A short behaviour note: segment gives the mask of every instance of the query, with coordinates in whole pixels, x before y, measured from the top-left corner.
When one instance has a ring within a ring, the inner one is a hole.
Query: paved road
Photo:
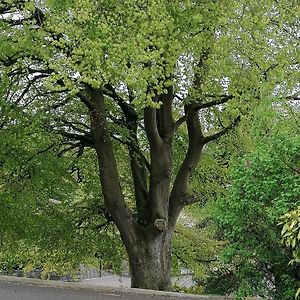
[[[28,284],[11,282],[0,282],[0,300],[137,300],[141,299],[146,300],[161,300],[174,299],[172,296],[146,295],[130,293],[130,292],[123,293],[111,291],[112,292],[90,291],[85,289],[67,288],[59,287],[61,288]],[[195,300],[195,298],[190,298],[186,297],[182,298],[176,297],[177,300],[183,299],[186,300],[191,299]],[[202,298],[203,300],[207,299],[208,300],[214,300],[210,298]]]
[[[181,300],[232,300],[232,297],[208,296],[184,295],[176,293],[167,293],[155,291],[150,291],[133,289],[115,288],[110,287],[108,288],[101,287],[96,288],[91,285],[82,286],[75,283],[55,282],[39,280],[33,280],[21,278],[20,279],[11,277],[0,276],[0,300],[141,300],[166,300],[170,299]]]
[[[154,300],[153,296],[138,295],[130,294],[124,294],[116,293],[112,292],[104,293],[97,291],[93,291],[77,289],[63,288],[59,288],[42,286],[19,283],[4,282],[0,282],[0,300],[118,300],[137,300],[142,298],[144,300]],[[165,297],[154,297],[158,300],[166,299]]]
[[[221,300],[232,299],[232,298],[197,296],[199,297],[183,295],[184,296],[168,294],[161,295],[148,293],[144,294],[140,292],[122,289],[98,290],[79,287],[75,285],[67,286],[61,285],[58,287],[20,282],[0,281],[0,300],[141,300],[166,300],[170,299],[183,300]]]

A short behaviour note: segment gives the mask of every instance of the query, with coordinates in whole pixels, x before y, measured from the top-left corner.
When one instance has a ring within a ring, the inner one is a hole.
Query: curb
[[[24,284],[44,286],[46,287],[61,288],[77,290],[82,290],[97,291],[102,293],[125,294],[143,295],[154,296],[160,296],[176,298],[189,298],[201,300],[233,300],[236,298],[230,296],[199,295],[170,292],[151,290],[133,288],[111,287],[89,285],[88,283],[76,282],[68,282],[49,280],[33,279],[31,278],[19,277],[0,275],[0,282]],[[261,298],[247,298],[247,300],[264,300]]]

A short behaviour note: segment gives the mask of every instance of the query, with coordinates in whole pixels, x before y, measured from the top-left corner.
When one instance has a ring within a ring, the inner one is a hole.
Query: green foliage
[[[294,252],[293,254],[296,259],[295,262],[300,262],[299,260],[300,254],[299,256],[300,236],[300,210],[299,208],[287,213],[281,217],[281,221],[282,222],[278,223],[283,225],[282,232],[281,232],[283,240],[286,246],[292,248]]]
[[[194,65],[194,59],[198,60],[208,49],[210,53],[206,68],[207,75],[202,87],[204,93],[215,94],[224,93],[224,80],[229,82],[228,91],[234,95],[249,91],[241,100],[249,100],[258,95],[270,95],[278,81],[286,82],[279,93],[284,93],[294,87],[293,74],[297,71],[290,67],[297,59],[297,52],[293,44],[297,30],[297,5],[291,1],[265,1],[260,3],[245,1],[232,1],[222,0],[217,3],[209,1],[111,1],[49,1],[39,5],[46,21],[44,25],[36,29],[37,20],[28,21],[21,27],[10,27],[4,22],[0,22],[6,31],[1,37],[1,52],[0,59],[4,60],[13,54],[21,58],[25,54],[29,61],[20,59],[18,63],[20,68],[24,68],[27,62],[33,62],[37,57],[42,65],[46,64],[52,71],[44,82],[44,87],[52,90],[58,88],[57,80],[64,80],[64,88],[74,95],[84,83],[98,88],[109,82],[115,86],[122,84],[135,91],[134,103],[143,107],[148,104],[154,104],[146,90],[149,83],[158,94],[165,93],[168,86],[172,85],[176,86],[176,91],[181,90],[184,84],[188,89],[193,76],[192,70],[203,72]],[[27,1],[22,13],[29,16],[34,8],[35,1]],[[290,81],[283,80],[288,75]],[[182,83],[182,77],[186,78],[186,82]],[[290,30],[287,37],[286,28]],[[20,7],[16,4],[15,11]],[[181,71],[177,64],[182,65]],[[235,104],[232,109],[238,109]]]
[[[64,148],[61,140],[44,129],[44,121],[42,116],[38,116],[3,104],[1,117],[2,127],[0,138],[0,250],[1,270],[10,273],[16,268],[27,271],[37,268],[43,269],[43,276],[47,277],[52,272],[63,274],[76,271],[80,263],[86,263],[98,265],[100,260],[104,266],[108,265],[116,270],[120,269],[122,260],[125,256],[125,252],[116,229],[107,222],[103,209],[102,199],[100,194],[97,173],[97,167],[94,154],[87,152],[80,159],[71,153],[67,155],[58,155]],[[82,179],[78,183],[78,175]],[[101,233],[97,228],[102,228]]]
[[[211,211],[213,209],[216,198],[225,194],[226,187],[229,183],[228,172],[228,164],[235,158],[245,152],[244,147],[249,147],[244,135],[243,124],[241,124],[241,128],[232,132],[224,137],[219,141],[209,144],[203,152],[200,165],[195,170],[190,180],[189,193],[195,197],[196,203],[185,208],[176,228],[173,247],[173,270],[176,274],[180,272],[181,268],[188,269],[193,275],[193,279],[196,285],[187,291],[188,293],[213,294],[221,294],[225,291],[231,293],[236,287],[236,279],[231,272],[226,265],[220,261],[219,257],[222,251],[227,244],[222,235],[217,229]],[[174,155],[174,165],[179,162],[184,151],[183,150],[186,144],[184,132],[180,132],[180,136],[175,140]],[[222,279],[218,278],[213,282],[216,273],[220,276],[221,272],[225,272]],[[174,287],[178,290],[183,290],[178,287]]]
[[[191,215],[184,214],[181,218],[175,232],[173,256],[174,260],[174,270],[178,272],[183,268],[190,270],[197,281],[202,282],[202,289],[209,269],[214,267],[214,264],[217,260],[217,254],[220,252],[224,245],[224,241],[219,241],[214,237],[212,227],[205,224],[204,220],[202,224],[199,219],[192,219]]]
[[[298,264],[299,266],[300,260],[300,207],[298,207],[298,208],[292,211],[285,214],[281,217],[281,222],[278,224],[283,226],[281,233],[283,240],[283,241],[287,247],[292,249],[293,258],[290,262],[290,264]],[[296,294],[296,298],[299,296],[300,292],[300,287],[299,287]]]
[[[218,199],[216,213],[220,225],[230,243],[223,254],[223,259],[233,265],[239,282],[238,295],[258,295],[267,297],[273,295],[274,299],[290,299],[295,291],[296,282],[300,279],[296,268],[287,263],[291,257],[289,252],[281,245],[280,231],[277,225],[279,217],[299,204],[300,184],[300,178],[298,174],[300,142],[299,138],[277,134],[266,136],[258,141],[254,150],[237,162],[231,173],[232,186],[228,189],[228,196]]]

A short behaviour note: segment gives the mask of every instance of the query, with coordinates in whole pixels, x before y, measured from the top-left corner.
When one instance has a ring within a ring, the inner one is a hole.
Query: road
[[[170,299],[181,300],[232,300],[232,297],[208,296],[185,295],[176,293],[152,291],[111,287],[107,288],[101,287],[97,287],[90,285],[80,285],[75,283],[57,282],[38,280],[33,280],[22,278],[17,278],[0,276],[0,300],[141,300],[166,300]]]
[[[58,287],[60,288],[52,287],[21,283],[11,282],[0,282],[0,300],[137,300],[141,299],[146,300],[165,300],[175,298],[165,295],[161,296],[157,295],[148,295],[136,294],[128,292],[124,293],[116,292],[112,291],[108,292],[104,292],[92,290],[73,288],[68,288]],[[182,298],[176,297],[178,300],[182,299],[186,300],[191,299],[195,300],[195,298],[190,298],[186,297]],[[210,298],[205,298],[207,297],[199,299],[208,300],[213,300]]]
[[[118,300],[136,300],[141,299],[141,295],[127,294],[123,294],[111,292],[106,292],[92,291],[80,289],[60,288],[51,287],[47,286],[43,286],[20,283],[4,282],[0,282],[0,300]],[[142,295],[143,300],[154,300],[153,296],[148,296]],[[160,300],[166,300],[165,297],[158,297],[154,299]]]

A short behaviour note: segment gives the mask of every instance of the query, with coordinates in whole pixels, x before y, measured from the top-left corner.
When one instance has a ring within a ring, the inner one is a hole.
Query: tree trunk
[[[162,233],[155,232],[155,229],[148,233],[142,232],[139,235],[137,244],[127,248],[129,259],[131,278],[131,287],[158,290],[169,290],[171,287],[171,279],[170,275],[171,265],[171,235],[166,231]]]
[[[122,192],[115,155],[110,135],[109,123],[106,115],[105,98],[102,89],[91,89],[91,106],[90,110],[92,134],[99,164],[99,173],[105,204],[120,232],[123,241],[126,247],[128,255],[132,281],[132,287],[159,290],[168,290],[171,286],[171,258],[172,238],[178,216],[186,203],[188,180],[199,159],[203,145],[200,122],[198,115],[193,115],[191,119],[187,121],[189,136],[189,149],[175,180],[171,193],[172,155],[173,127],[174,123],[171,115],[172,92],[169,99],[162,99],[163,107],[159,110],[149,106],[144,109],[144,125],[150,148],[149,179],[146,174],[145,162],[138,150],[138,156],[134,153],[135,147],[138,147],[137,138],[136,116],[127,110],[126,102],[122,102],[122,108],[125,112],[128,121],[132,121],[132,127],[129,128],[133,143],[129,148],[133,181],[135,189],[137,219],[127,204]],[[146,185],[149,180],[149,187]]]
[[[146,199],[135,199],[140,200],[147,201],[148,211],[146,219],[141,219],[145,222],[137,222],[124,199],[118,174],[117,165],[110,136],[109,127],[106,117],[104,93],[100,90],[91,90],[91,97],[93,106],[90,111],[93,137],[99,164],[99,173],[105,204],[119,230],[128,253],[132,282],[132,287],[159,290],[166,290],[170,288],[171,252],[171,238],[174,228],[168,226],[168,204],[170,193],[171,157],[171,140],[165,141],[157,135],[156,122],[154,127],[148,127],[152,123],[156,116],[155,112],[152,108],[147,109],[147,122],[145,121],[151,143],[150,185],[148,195],[137,193],[135,195]],[[143,181],[138,178],[144,174],[139,167],[133,166],[132,170],[136,176],[134,184],[138,185]],[[139,217],[144,217],[141,213]]]

